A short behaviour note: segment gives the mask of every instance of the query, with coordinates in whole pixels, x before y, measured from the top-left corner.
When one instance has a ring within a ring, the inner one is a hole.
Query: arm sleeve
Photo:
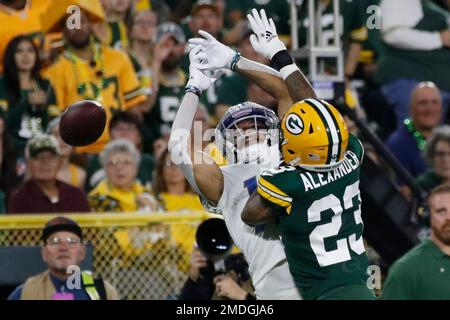
[[[382,35],[385,42],[390,45],[401,49],[422,50],[430,50],[437,49],[442,47],[442,42],[438,32],[434,32],[422,31],[414,29],[418,22],[423,18],[424,14],[420,0],[398,0],[394,1],[388,0],[383,0],[380,4],[382,19]],[[404,14],[399,15],[398,12],[403,12]]]
[[[257,193],[264,199],[265,203],[269,205],[277,214],[285,210],[289,214],[291,211],[293,199],[284,191],[279,188],[276,184],[278,184],[277,181],[281,180],[279,175],[273,174],[266,172],[261,175],[258,179],[257,186]]]
[[[437,49],[442,48],[442,41],[439,32],[432,32],[416,30],[408,28],[399,28],[383,34],[383,38],[386,43],[390,45],[401,49],[420,50],[428,51]]]
[[[355,136],[351,134],[349,136],[349,141],[347,150],[349,150],[355,153],[356,157],[357,156],[360,163],[361,164],[363,160],[364,156],[364,148],[362,142]]]
[[[199,97],[192,93],[186,93],[178,110],[172,126],[168,147],[173,162],[178,165],[195,192],[202,198],[206,198],[199,189],[195,180],[191,158],[188,150],[190,134],[195,114],[196,113],[199,101]]]

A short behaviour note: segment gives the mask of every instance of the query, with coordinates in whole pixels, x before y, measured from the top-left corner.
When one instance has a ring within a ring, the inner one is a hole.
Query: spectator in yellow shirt
[[[185,209],[190,210],[204,210],[197,195],[193,193],[189,184],[186,180],[181,170],[172,161],[167,148],[162,154],[157,164],[154,181],[154,191],[163,208],[168,211],[176,211]]]
[[[97,185],[89,194],[88,198],[91,209],[97,212],[131,212],[142,211],[149,212],[156,209],[156,203],[150,193],[136,178],[140,160],[140,156],[139,152],[133,144],[127,140],[123,139],[117,139],[109,143],[105,148],[100,155],[100,160],[106,173],[106,178]]]
[[[106,110],[108,123],[114,111],[127,110],[138,105],[146,100],[146,96],[142,92],[141,87],[130,60],[124,52],[104,46],[94,40],[91,30],[91,23],[86,12],[81,10],[80,21],[80,28],[69,29],[63,18],[62,25],[66,48],[64,52],[52,66],[45,73],[54,84],[58,104],[62,110],[76,101],[85,99],[96,100],[102,104]],[[94,143],[88,146],[77,148],[77,152],[98,154],[103,149],[109,139],[109,133],[106,129],[100,138]]]
[[[187,214],[193,211],[204,210],[198,196],[192,192],[190,185],[186,180],[181,169],[176,166],[171,160],[168,150],[166,149],[161,155],[157,164],[153,181],[154,185],[154,191],[161,207],[167,211],[180,211],[184,210]],[[191,224],[174,224],[170,226],[171,237],[175,240],[182,258],[178,263],[181,270],[189,271],[189,260],[186,258],[191,251],[194,245],[196,227]]]
[[[42,43],[43,39],[41,19],[41,15],[46,9],[51,0],[41,0],[37,1],[25,0],[0,0],[0,61],[3,61],[4,52],[10,40],[19,35],[28,35]],[[0,75],[3,71],[3,67],[0,62]]]

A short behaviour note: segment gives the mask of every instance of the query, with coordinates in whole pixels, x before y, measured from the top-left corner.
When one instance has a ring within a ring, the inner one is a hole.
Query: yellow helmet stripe
[[[337,123],[335,112],[331,109],[329,104],[325,101],[320,101],[321,104],[327,109],[331,116],[333,122],[337,130],[338,138],[338,144],[337,159],[338,161],[341,154],[342,142],[343,141],[342,132],[341,128],[339,126],[338,121]]]

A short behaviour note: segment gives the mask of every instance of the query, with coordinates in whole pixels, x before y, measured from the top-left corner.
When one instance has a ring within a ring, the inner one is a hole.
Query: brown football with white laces
[[[106,113],[103,107],[99,102],[92,100],[81,100],[70,105],[61,116],[59,128],[60,135],[63,141],[72,146],[86,146],[93,143],[99,139],[105,129],[106,121]]]

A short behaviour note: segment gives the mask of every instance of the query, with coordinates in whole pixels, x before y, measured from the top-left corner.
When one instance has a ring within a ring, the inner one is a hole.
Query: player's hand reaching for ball
[[[256,9],[252,9],[252,13],[246,15],[249,21],[254,34],[250,36],[250,41],[254,50],[261,55],[271,60],[273,56],[280,51],[286,50],[286,46],[278,37],[275,25],[272,18],[268,19],[264,9],[261,9],[259,13]]]
[[[206,58],[206,54],[202,50],[202,46],[196,45],[198,46],[191,46],[191,50],[189,54],[190,61],[189,74],[189,79],[186,88],[194,88],[199,91],[200,94],[211,86],[223,73],[221,70],[210,71],[207,75],[196,67]]]
[[[223,69],[233,69],[233,67],[240,55],[229,47],[223,44],[218,41],[211,35],[207,31],[200,30],[199,33],[203,38],[195,38],[189,39],[189,45],[194,46],[200,46],[203,53],[204,51],[205,58],[198,64],[196,64],[196,67],[201,70],[212,69],[212,70]]]

